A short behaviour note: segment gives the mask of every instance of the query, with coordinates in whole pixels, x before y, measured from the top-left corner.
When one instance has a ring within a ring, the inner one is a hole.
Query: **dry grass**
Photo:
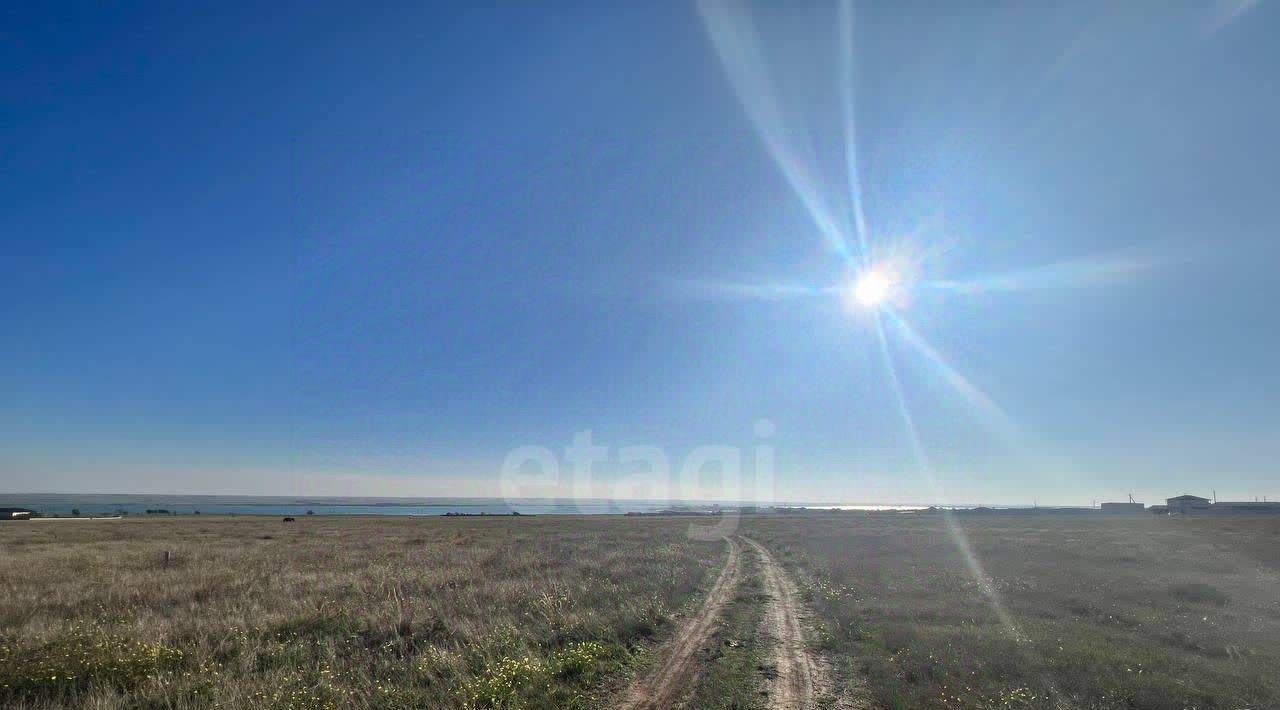
[[[659,632],[676,609],[695,600],[723,559],[723,543],[689,541],[683,523],[651,519],[309,518],[287,525],[274,518],[188,518],[84,523],[19,523],[0,526],[0,705],[22,707],[556,707],[585,707],[613,675],[643,660],[643,640]]]
[[[82,523],[0,524],[0,707],[181,708],[443,707],[566,708],[597,706],[649,659],[647,639],[662,639],[677,609],[697,606],[725,558],[724,543],[690,541],[684,518],[305,518],[289,525],[274,519],[186,517]],[[961,516],[956,518],[987,576],[975,579],[940,516],[847,514],[744,516],[741,531],[768,545],[794,576],[815,616],[819,642],[846,679],[859,676],[884,708],[1280,708],[1280,519],[1063,516]],[[762,703],[761,661],[768,647],[758,628],[764,598],[752,564],[705,657],[695,707],[751,707]],[[993,596],[1007,615],[993,611]]]
[[[987,578],[982,584],[973,576],[940,515],[824,515],[747,518],[744,531],[773,548],[801,582],[818,618],[824,649],[838,658],[847,674],[863,674],[880,705],[887,708],[1280,708],[1280,519],[1065,516],[956,516]],[[984,583],[1007,613],[1008,627],[994,611]]]

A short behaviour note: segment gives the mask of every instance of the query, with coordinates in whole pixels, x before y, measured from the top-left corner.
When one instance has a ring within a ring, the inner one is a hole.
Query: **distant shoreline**
[[[0,492],[0,501],[45,499],[50,500],[70,499],[104,501],[108,499],[155,502],[164,501],[183,502],[187,501],[250,506],[270,506],[283,504],[378,507],[406,507],[430,505],[448,505],[464,507],[480,507],[502,502],[513,504],[606,505],[625,507],[650,506],[679,507],[702,506],[740,507],[744,506],[873,510],[878,509],[923,509],[931,507],[962,509],[983,507],[996,509],[1033,508],[1074,508],[1089,509],[1088,506],[1039,506],[1030,503],[996,504],[977,502],[948,503],[924,502],[864,503],[805,501],[686,500],[530,497],[526,498],[507,498],[496,496],[301,496],[217,494],[16,492]]]
[[[257,515],[264,516],[349,515],[410,516],[426,517],[445,515],[602,515],[709,514],[722,511],[761,512],[769,511],[792,512],[807,510],[881,512],[925,511],[931,508],[964,511],[987,510],[1088,512],[1091,508],[1050,508],[1027,506],[988,506],[968,504],[933,506],[918,504],[852,504],[846,503],[690,501],[528,498],[516,499],[470,497],[377,497],[173,495],[89,494],[46,493],[42,494],[0,494],[0,505],[27,508],[43,515],[93,517],[180,515]]]

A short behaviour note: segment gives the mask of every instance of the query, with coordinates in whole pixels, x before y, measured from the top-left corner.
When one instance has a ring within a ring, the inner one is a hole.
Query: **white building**
[[[1167,499],[1168,512],[1173,513],[1184,513],[1209,510],[1212,504],[1210,500],[1197,496],[1184,494],[1176,497]]]

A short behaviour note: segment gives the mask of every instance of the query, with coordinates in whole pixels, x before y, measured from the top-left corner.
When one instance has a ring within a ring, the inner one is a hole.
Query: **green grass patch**
[[[725,607],[721,621],[708,646],[709,652],[705,659],[705,672],[699,681],[688,706],[705,710],[751,710],[765,707],[767,698],[764,694],[765,678],[769,672],[767,641],[761,633],[762,614],[768,601],[761,584],[759,564],[755,555],[744,551],[742,581],[733,600]]]
[[[530,653],[516,656],[504,656],[484,663],[473,676],[464,681],[459,688],[461,704],[467,708],[536,709],[587,708],[592,698],[589,691],[598,679],[619,669],[628,657],[626,649],[617,644],[606,644],[595,640],[572,643],[545,656]]]
[[[122,692],[134,690],[149,680],[181,669],[188,660],[183,650],[165,644],[144,642],[125,635],[88,626],[75,626],[64,634],[37,646],[25,647],[12,638],[0,641],[0,702],[59,700],[91,689],[106,688]]]

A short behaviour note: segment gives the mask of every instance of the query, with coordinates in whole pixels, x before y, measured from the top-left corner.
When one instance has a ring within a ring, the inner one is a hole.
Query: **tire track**
[[[675,636],[660,650],[660,659],[650,673],[634,682],[623,695],[620,704],[621,710],[666,710],[672,707],[691,690],[699,669],[697,650],[703,646],[714,630],[716,621],[725,605],[733,596],[740,582],[741,570],[738,541],[726,537],[729,548],[728,558],[720,574],[699,611],[684,623]]]
[[[763,623],[766,631],[775,641],[770,657],[776,673],[770,682],[770,707],[776,710],[803,710],[813,707],[818,693],[826,688],[826,670],[808,649],[805,631],[801,622],[797,593],[790,579],[764,546],[749,538],[741,537],[742,541],[754,549],[761,561],[764,588],[770,599],[766,608]]]

